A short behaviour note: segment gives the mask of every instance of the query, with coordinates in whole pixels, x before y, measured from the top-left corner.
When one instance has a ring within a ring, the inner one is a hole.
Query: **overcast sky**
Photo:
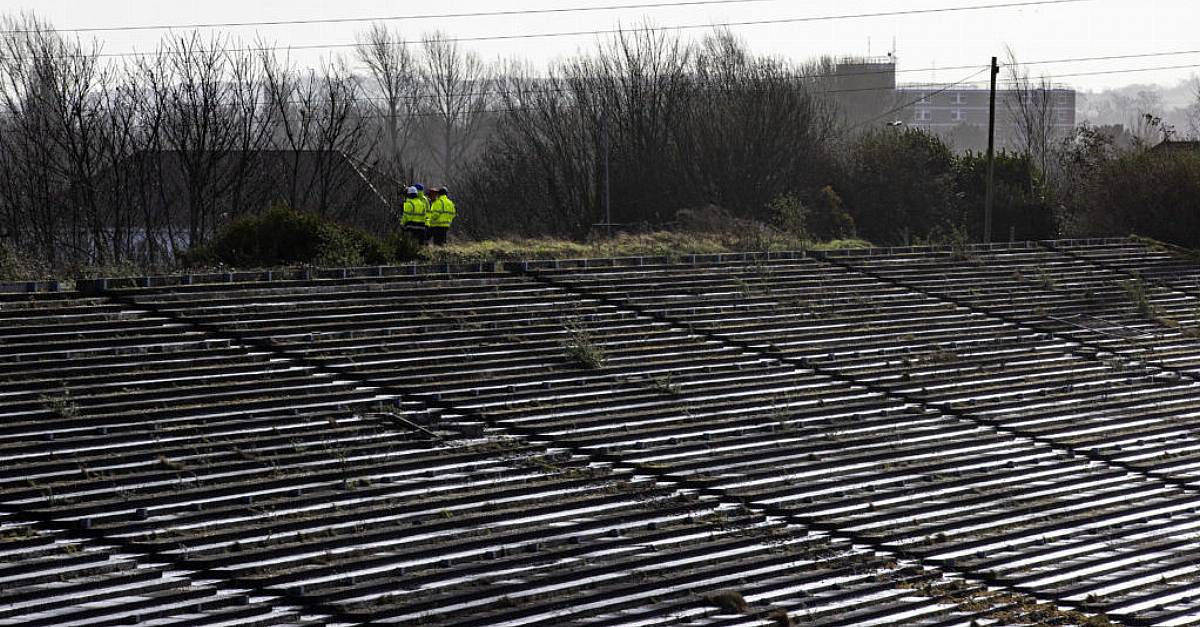
[[[1005,44],[1012,46],[1025,61],[1198,50],[1196,54],[1041,65],[1035,69],[1082,90],[1149,82],[1173,85],[1200,72],[1200,0],[1090,0],[1079,3],[800,23],[742,26],[733,28],[757,51],[801,60],[820,54],[847,55],[886,54],[895,42],[901,70],[985,64],[992,55],[1002,56]],[[396,17],[463,12],[669,3],[681,0],[523,0],[507,2],[476,0],[441,0],[437,2],[409,2],[378,0],[187,0],[0,0],[1,11],[33,10],[60,28],[335,18]],[[412,38],[437,28],[457,37],[470,37],[603,29],[650,20],[657,26],[697,25],[993,4],[1017,0],[766,0],[733,4],[532,15],[390,20]],[[584,36],[467,43],[488,59],[522,57],[539,64],[595,46],[596,36]],[[248,41],[258,36],[283,46],[350,43],[366,23],[227,28]],[[88,33],[104,42],[105,52],[150,51],[165,30]],[[958,81],[971,71],[945,69],[933,72],[904,72],[901,81]],[[317,64],[330,50],[295,52],[292,57],[304,64]],[[1067,75],[1166,66],[1189,66],[1166,70],[1085,76]]]

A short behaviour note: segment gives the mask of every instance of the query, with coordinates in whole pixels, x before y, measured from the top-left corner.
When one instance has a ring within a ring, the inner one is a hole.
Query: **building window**
[[[967,104],[967,99],[966,94],[962,93],[956,93],[953,95],[952,102],[954,104]]]
[[[932,119],[931,111],[927,109],[917,109],[916,112],[915,119],[918,121],[928,121]]]
[[[951,111],[951,119],[956,122],[963,121],[965,118],[963,111],[960,109],[955,109]]]

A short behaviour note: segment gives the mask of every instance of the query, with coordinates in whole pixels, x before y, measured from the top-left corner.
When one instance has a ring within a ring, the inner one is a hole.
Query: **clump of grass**
[[[975,256],[971,251],[965,242],[960,243],[956,239],[952,244],[950,259],[953,261],[967,262],[976,260]]]
[[[568,335],[564,347],[567,357],[584,368],[594,370],[602,368],[606,362],[606,356],[602,347],[597,343],[590,330],[577,318],[566,322],[566,328]]]
[[[673,396],[679,396],[681,393],[681,389],[679,385],[674,383],[670,374],[663,376],[654,378],[652,386],[654,390]]]
[[[1056,283],[1052,276],[1043,268],[1039,268],[1039,272],[1037,284],[1044,289],[1053,289],[1056,287]]]
[[[938,350],[918,357],[915,361],[917,365],[943,365],[955,363],[959,361],[960,357],[952,351],[943,349]]]
[[[731,590],[725,590],[709,594],[704,597],[705,603],[729,613],[740,614],[747,614],[751,612],[748,604],[741,593]]]
[[[42,401],[51,412],[61,418],[70,419],[77,417],[79,413],[78,406],[72,399],[70,395],[70,390],[64,387],[58,395],[45,395],[41,397]]]
[[[36,533],[31,528],[22,526],[3,531],[0,531],[0,541],[18,541],[36,537]]]
[[[1150,302],[1147,288],[1144,281],[1139,277],[1118,282],[1125,292],[1130,302],[1136,309],[1139,315],[1146,318],[1150,318],[1157,314],[1157,308]]]

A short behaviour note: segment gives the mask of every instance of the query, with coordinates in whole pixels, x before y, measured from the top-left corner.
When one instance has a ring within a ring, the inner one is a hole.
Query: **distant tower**
[[[896,69],[895,60],[890,54],[885,57],[844,58],[838,61],[831,87],[832,94],[846,118],[846,122],[853,125],[873,119],[891,107],[894,99],[896,87]]]

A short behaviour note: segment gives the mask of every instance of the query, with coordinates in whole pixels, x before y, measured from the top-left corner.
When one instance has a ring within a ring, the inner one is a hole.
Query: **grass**
[[[1144,281],[1139,278],[1138,278],[1118,282],[1124,290],[1130,302],[1136,309],[1139,315],[1145,318],[1150,318],[1157,314],[1157,308],[1149,299],[1148,290]]]
[[[813,241],[783,232],[764,228],[749,228],[722,232],[682,231],[658,231],[634,234],[620,234],[610,239],[604,238],[582,242],[550,237],[527,238],[519,237],[456,241],[446,246],[422,250],[418,261],[441,263],[648,256],[673,258],[684,255],[746,252],[813,251],[871,248],[872,243],[859,239],[841,239],[829,241]],[[196,264],[191,267],[138,267],[132,264],[79,266],[55,271],[28,259],[10,249],[0,248],[0,281],[141,276],[189,271],[271,270],[289,266],[240,266],[235,268],[220,264]],[[1130,236],[1132,241],[1188,259],[1200,259],[1200,252],[1138,236]],[[951,238],[952,258],[969,262],[973,257],[963,238]],[[1043,273],[1038,278],[1039,284],[1047,288],[1055,288],[1053,279]]]
[[[581,242],[552,237],[530,238],[502,238],[474,241],[457,241],[446,246],[425,248],[419,252],[418,263],[445,263],[650,256],[676,258],[686,255],[746,252],[853,249],[870,248],[871,244],[865,240],[850,239],[816,242],[768,229],[754,228],[744,231],[719,232],[663,231],[624,235]],[[277,270],[299,266],[254,263],[239,265],[230,265],[206,258],[202,251],[186,256],[173,266],[140,267],[134,264],[77,266],[53,270],[35,263],[8,249],[0,249],[0,281],[13,281],[57,278],[61,280],[133,277],[184,272],[217,272]],[[347,257],[344,265],[361,265],[369,260]],[[325,262],[336,264],[336,258],[328,258]],[[370,265],[375,265],[380,259],[370,259]]]
[[[443,247],[426,250],[425,257],[434,262],[469,262],[495,260],[594,258],[643,256],[675,257],[691,254],[715,254],[719,253],[808,250],[825,250],[872,247],[870,243],[862,240],[837,240],[826,242],[814,242],[778,233],[756,233],[748,236],[734,233],[703,233],[659,231],[642,234],[621,234],[612,238],[581,242],[552,238],[524,238],[496,239],[468,242],[457,242]]]
[[[54,395],[44,395],[41,399],[44,405],[53,413],[61,418],[68,419],[72,419],[78,416],[79,412],[76,404],[71,398],[69,389],[63,388],[60,394]]]
[[[658,392],[672,396],[677,396],[681,395],[682,391],[679,385],[673,382],[671,374],[666,374],[668,375],[653,378],[652,388]]]
[[[606,356],[602,347],[598,344],[582,321],[576,320],[568,320],[565,326],[569,336],[564,344],[564,350],[568,358],[579,365],[590,370],[597,370],[603,367],[606,361]]]

